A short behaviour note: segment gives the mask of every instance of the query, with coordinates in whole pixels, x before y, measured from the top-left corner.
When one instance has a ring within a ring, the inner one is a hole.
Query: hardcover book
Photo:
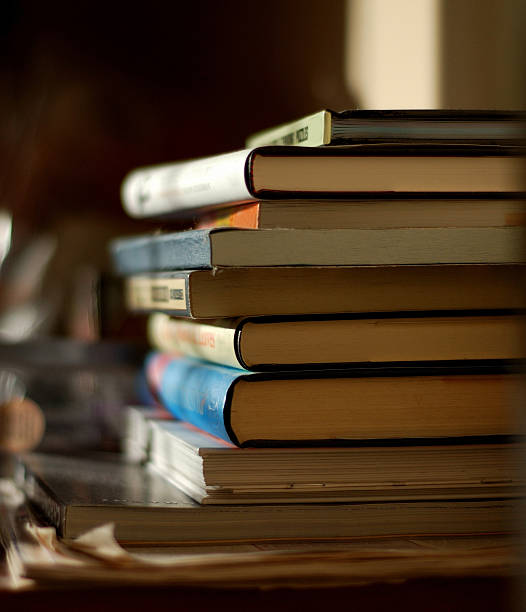
[[[521,359],[524,355],[521,339],[524,332],[524,318],[518,315],[488,313],[484,311],[471,311],[462,313],[394,313],[305,317],[262,317],[205,321],[193,321],[177,318],[161,313],[152,313],[147,324],[150,344],[159,350],[170,353],[178,353],[223,365],[255,371],[292,368],[303,369],[334,367],[357,363],[466,360]]]
[[[308,266],[363,266],[441,264],[497,264],[522,263],[525,259],[522,239],[524,230],[519,227],[436,228],[300,230],[249,230],[226,228],[186,231],[117,239],[111,242],[111,254],[116,272],[125,275],[168,270],[233,267]]]
[[[246,141],[246,147],[256,147],[268,145],[290,145],[303,146],[342,145],[360,142],[409,142],[420,141],[473,142],[513,142],[524,137],[524,127],[520,113],[515,112],[484,110],[365,110],[357,109],[338,112],[326,109],[300,119],[267,129],[252,135]]]
[[[75,538],[92,528],[112,521],[115,525],[115,535],[120,542],[131,544],[154,543],[169,544],[219,542],[252,542],[266,540],[321,540],[357,537],[426,534],[510,533],[517,502],[512,499],[396,502],[382,503],[247,505],[209,506],[197,504],[164,478],[146,467],[123,464],[115,460],[87,459],[48,455],[30,455],[23,458],[17,480],[65,541]]]
[[[347,147],[264,147],[233,152],[206,158],[133,170],[123,181],[121,193],[124,208],[132,217],[151,217],[176,214],[191,215],[197,209],[262,199],[313,199],[369,197],[401,197],[405,195],[432,194],[439,195],[470,194],[515,195],[523,192],[522,171],[524,162],[521,147],[484,146],[437,146],[356,145]]]
[[[426,499],[460,499],[517,496],[519,492],[519,452],[516,444],[503,443],[404,445],[379,446],[291,448],[239,448],[180,421],[150,421],[151,431],[150,462],[166,477],[199,503],[208,504],[259,503],[288,503],[407,500]]]
[[[155,353],[147,360],[146,373],[149,384],[163,406],[176,417],[222,439],[240,446],[341,443],[359,440],[439,438],[519,434],[515,402],[521,377],[510,372],[509,365],[498,363],[481,365],[440,367],[436,366],[378,367],[315,371],[252,373],[186,358]]]
[[[144,312],[159,311],[174,315],[195,318],[209,318],[272,315],[402,311],[496,309],[523,309],[524,268],[520,266],[451,266],[444,266],[339,267],[226,268],[217,270],[197,270],[140,275],[127,278],[125,284],[127,305],[131,310]]]

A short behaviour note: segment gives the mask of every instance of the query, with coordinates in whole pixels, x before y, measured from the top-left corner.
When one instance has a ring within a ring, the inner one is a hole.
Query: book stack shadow
[[[508,128],[511,116],[495,113],[444,113],[429,111],[388,116],[400,135],[394,142],[383,128],[381,113],[373,137],[324,142],[323,146],[299,146],[290,134],[306,138],[301,122],[259,135],[256,147],[213,157],[136,170],[125,179],[122,190],[124,206],[131,216],[162,220],[163,232],[115,239],[110,250],[116,271],[125,278],[127,307],[134,312],[148,313],[151,352],[143,368],[154,405],[129,408],[124,447],[128,460],[141,462],[200,505],[251,512],[252,528],[228,529],[229,539],[290,538],[322,539],[407,534],[453,535],[509,532],[519,491],[519,365],[523,355],[523,255],[522,146],[489,135]],[[170,218],[186,224],[189,230],[169,232]],[[362,119],[365,127],[375,126],[375,116]],[[453,138],[458,131],[465,135],[461,143]],[[339,117],[340,128],[350,114]]]

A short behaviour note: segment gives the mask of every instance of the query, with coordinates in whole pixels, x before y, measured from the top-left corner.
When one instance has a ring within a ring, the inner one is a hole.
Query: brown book
[[[136,311],[161,311],[174,315],[195,318],[212,318],[245,316],[358,312],[494,309],[522,309],[524,305],[524,266],[478,265],[441,265],[437,266],[288,267],[272,268],[233,268],[218,270],[194,270],[132,276],[126,279],[126,297],[129,308]]]

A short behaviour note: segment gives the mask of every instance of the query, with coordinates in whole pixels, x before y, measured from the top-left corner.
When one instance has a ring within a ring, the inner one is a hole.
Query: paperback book
[[[94,459],[47,455],[28,455],[23,458],[17,480],[32,501],[66,541],[79,537],[88,530],[109,522],[115,524],[115,536],[123,544],[191,544],[272,541],[321,540],[417,534],[450,535],[481,533],[510,533],[514,527],[511,519],[518,509],[516,499],[446,500],[436,501],[321,504],[248,504],[209,506],[196,503],[169,481],[152,470],[142,466],[125,464],[114,459]]]
[[[324,145],[342,145],[360,142],[400,142],[411,143],[416,141],[455,142],[516,142],[524,137],[523,117],[517,112],[482,110],[369,110],[355,109],[338,112],[326,109],[281,125],[267,129],[252,135],[246,141],[246,147],[273,145],[319,146]]]
[[[427,499],[470,499],[496,497],[516,497],[519,493],[519,454],[517,445],[491,439],[475,444],[424,444],[361,445],[337,447],[240,448],[180,421],[145,419],[150,428],[149,461],[159,472],[196,501],[203,504],[314,503],[393,501]]]

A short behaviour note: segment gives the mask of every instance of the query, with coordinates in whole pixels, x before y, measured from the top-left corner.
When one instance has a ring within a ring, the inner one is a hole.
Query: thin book
[[[523,116],[518,112],[487,110],[368,110],[356,109],[337,112],[329,109],[325,109],[293,121],[258,132],[248,137],[246,147],[254,147],[272,145],[318,146],[327,145],[344,145],[360,142],[413,142],[418,141],[451,142],[513,142],[524,138]]]
[[[374,229],[440,227],[502,227],[526,225],[526,203],[522,200],[503,198],[481,199],[416,199],[324,200],[264,200],[221,208],[196,215],[193,227],[199,229],[218,227],[234,227],[250,229]]]

